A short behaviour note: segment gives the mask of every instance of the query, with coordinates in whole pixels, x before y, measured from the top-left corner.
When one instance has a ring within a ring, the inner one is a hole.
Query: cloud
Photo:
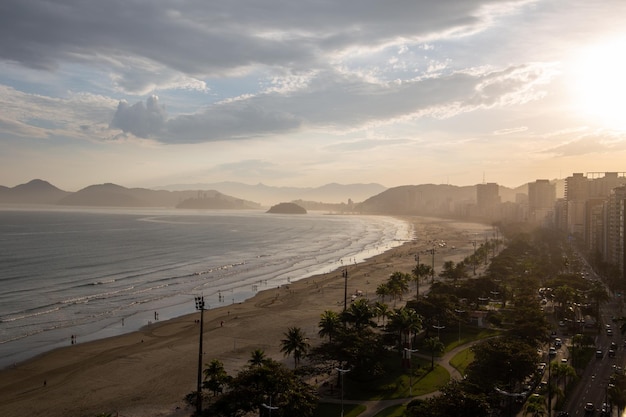
[[[265,92],[216,103],[195,114],[176,116],[166,120],[163,110],[153,97],[145,106],[140,102],[132,106],[121,102],[110,125],[140,137],[151,137],[163,143],[194,143],[249,138],[271,134],[279,135],[296,132],[305,128],[330,131],[337,133],[363,129],[376,125],[383,125],[403,120],[416,120],[422,118],[447,118],[476,109],[524,103],[543,96],[541,87],[553,77],[550,66],[526,65],[482,72],[459,72],[449,75],[402,82],[378,82],[369,78],[359,78],[355,74],[321,71],[289,89],[269,89]]]
[[[590,134],[586,134],[574,139],[567,139],[560,145],[546,149],[540,153],[555,155],[561,157],[567,157],[597,154],[604,154],[609,152],[613,153],[626,151],[626,132],[597,131]]]
[[[483,30],[491,24],[494,16],[512,12],[524,6],[528,1],[473,0],[437,1],[395,0],[389,4],[375,0],[347,0],[340,2],[320,2],[316,0],[303,0],[291,3],[275,0],[212,2],[184,2],[125,0],[89,1],[51,0],[4,0],[0,6],[0,59],[42,70],[54,71],[68,63],[91,65],[111,74],[111,78],[125,91],[145,93],[148,87],[171,83],[178,76],[192,78],[231,76],[235,73],[244,73],[256,67],[303,69],[327,67],[329,63],[355,51],[377,50],[396,44],[415,43],[465,35]],[[149,67],[159,71],[148,72]]]
[[[142,138],[147,138],[160,133],[166,120],[166,113],[164,108],[159,105],[157,96],[153,95],[147,99],[145,106],[142,102],[138,102],[130,107],[127,102],[123,101],[119,103],[117,110],[111,122],[111,127],[120,129],[127,133],[131,133],[136,136]]]

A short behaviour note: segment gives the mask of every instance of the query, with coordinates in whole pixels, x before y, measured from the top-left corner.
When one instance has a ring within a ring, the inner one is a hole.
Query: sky
[[[73,192],[93,184],[113,183],[132,188],[228,181],[275,186],[315,187],[330,183],[378,183],[388,187],[425,183],[469,185],[492,181],[512,188],[537,179],[565,178],[575,172],[626,172],[626,1],[622,0],[377,0],[224,0],[3,0],[0,4],[0,185],[11,187],[41,178],[64,190]]]

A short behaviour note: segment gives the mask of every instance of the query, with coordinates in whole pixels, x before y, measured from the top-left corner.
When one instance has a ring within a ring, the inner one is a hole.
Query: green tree
[[[403,307],[394,311],[387,326],[387,330],[398,335],[398,344],[400,349],[403,349],[405,343],[410,345],[411,335],[417,333],[422,327],[422,318],[414,309]]]
[[[527,401],[524,408],[524,415],[530,414],[534,417],[543,417],[546,413],[546,408],[545,399],[543,396],[534,394],[530,396]]]
[[[376,322],[372,320],[375,316],[375,313],[368,300],[364,298],[360,298],[351,304],[345,311],[341,313],[342,322],[350,324],[357,330],[361,330],[368,327],[376,327]]]
[[[432,266],[428,265],[422,263],[417,265],[412,271],[413,279],[416,284],[416,299],[420,298],[419,297],[419,284],[422,278],[427,277],[432,274]]]
[[[431,370],[434,369],[434,358],[436,353],[443,352],[444,348],[444,344],[440,341],[439,337],[431,337],[424,340],[424,344],[426,348],[431,354]]]
[[[318,403],[318,398],[315,387],[308,384],[296,375],[294,371],[288,369],[280,363],[269,359],[260,366],[246,367],[235,376],[229,383],[230,389],[214,401],[204,413],[204,415],[214,417],[238,417],[254,413],[258,415],[267,412],[262,404],[269,404],[271,398],[272,405],[279,408],[271,412],[273,416],[277,417],[296,416],[311,417]]]
[[[249,366],[252,367],[259,367],[263,365],[268,359],[265,354],[264,350],[260,349],[255,349],[255,350],[251,352],[251,357],[248,361]]]
[[[297,327],[290,327],[286,333],[284,333],[285,339],[281,339],[281,353],[282,351],[286,357],[293,354],[294,362],[294,368],[296,368],[301,360],[306,354],[310,346],[306,337],[301,328]]]
[[[333,336],[336,336],[341,327],[341,322],[339,314],[335,312],[330,310],[326,310],[321,316],[320,320],[318,324],[319,329],[318,334],[321,337],[328,337],[332,343]]]
[[[214,396],[216,396],[221,393],[225,384],[227,384],[230,378],[225,370],[222,362],[214,358],[206,367],[203,371],[204,377],[203,387],[212,391]]]
[[[385,324],[386,318],[388,318],[392,313],[388,305],[382,302],[377,301],[374,305],[374,309],[375,315],[377,318],[382,317],[383,319],[383,327]]]

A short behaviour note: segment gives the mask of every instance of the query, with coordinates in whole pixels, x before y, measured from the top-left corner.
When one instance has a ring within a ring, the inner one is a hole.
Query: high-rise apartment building
[[[549,180],[540,179],[528,184],[528,210],[529,220],[536,223],[553,222],[554,218],[554,212],[556,200],[556,184],[551,184]]]

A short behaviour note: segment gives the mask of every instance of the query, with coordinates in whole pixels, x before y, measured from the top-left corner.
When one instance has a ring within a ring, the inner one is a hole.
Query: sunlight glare
[[[575,105],[582,113],[590,116],[604,127],[622,130],[626,130],[626,35],[606,42],[596,44],[582,50],[575,62],[572,71],[573,78],[570,82],[575,96]]]

